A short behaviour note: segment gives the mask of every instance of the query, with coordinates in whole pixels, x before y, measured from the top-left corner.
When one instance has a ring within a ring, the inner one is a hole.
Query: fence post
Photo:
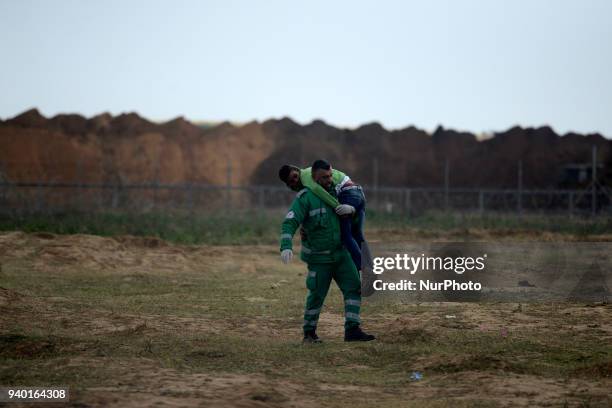
[[[105,189],[104,187],[105,181],[102,181],[98,187],[97,189],[98,203],[98,211],[102,211],[102,210],[104,207],[104,195]]]
[[[4,208],[6,203],[6,210],[8,210],[8,202],[7,198],[9,190],[8,179],[5,174],[4,165],[2,161],[0,161],[0,186],[1,184],[0,191],[0,211],[4,212],[5,208]]]
[[[160,180],[161,152],[157,154],[157,159],[154,164],[153,174],[154,174],[153,198],[153,203],[152,207],[154,212],[158,211],[158,197],[160,185]],[[158,220],[158,216],[159,215],[155,214],[156,224]]]
[[[597,206],[597,177],[597,146],[593,144],[592,149],[592,216],[596,216]]]
[[[573,192],[569,192],[568,195],[568,209],[570,217],[574,216],[573,215],[574,209],[574,194]]]
[[[405,190],[404,195],[404,209],[405,215],[410,216],[411,212],[411,189],[409,188]]]
[[[189,214],[192,215],[193,213],[193,183],[190,181],[187,186],[187,198],[188,200],[187,205]]]
[[[375,207],[378,211],[379,205],[379,175],[378,158],[374,156],[373,163],[373,182],[374,186],[375,202]]]
[[[519,215],[522,214],[522,210],[523,182],[522,177],[523,179],[523,171],[522,160],[518,160],[518,191],[517,208]]]
[[[152,202],[153,211],[157,211],[157,201],[158,197],[159,181],[157,177],[156,177],[154,182],[153,185],[153,204]]]
[[[35,208],[36,213],[40,213],[42,212],[43,202],[44,193],[43,192],[44,187],[42,181],[37,182],[37,193],[36,210]]]
[[[449,207],[449,171],[450,167],[448,157],[445,161],[444,176],[444,203],[445,211],[448,211]]]
[[[84,206],[81,205],[83,189],[76,188],[76,192],[73,196],[72,207],[79,210]],[[75,171],[73,179],[73,183],[78,186],[80,178],[81,167],[80,162],[82,156],[78,155],[75,162]]]
[[[258,195],[258,202],[260,210],[263,211],[265,207],[265,188],[263,187],[258,187],[259,192]]]
[[[227,209],[231,211],[232,205],[232,201],[231,203],[232,197],[232,166],[231,159],[228,158],[227,161],[226,187],[227,191],[226,200]]]
[[[111,206],[114,210],[115,209],[118,207],[119,201],[119,188],[120,188],[118,184],[113,185],[112,198]]]

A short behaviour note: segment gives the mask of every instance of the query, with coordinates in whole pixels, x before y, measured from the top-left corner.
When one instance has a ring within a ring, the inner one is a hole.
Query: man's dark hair
[[[292,170],[299,170],[299,168],[293,165],[289,165],[285,164],[279,169],[279,177],[282,181],[286,183],[289,175]]]
[[[312,165],[312,172],[313,172],[320,169],[326,170],[330,170],[331,169],[331,165],[325,160],[321,159],[317,159],[319,160],[314,161]]]

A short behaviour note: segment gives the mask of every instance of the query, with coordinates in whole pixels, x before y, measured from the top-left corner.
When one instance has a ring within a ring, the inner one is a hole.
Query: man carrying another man
[[[360,327],[361,281],[354,262],[346,248],[342,245],[339,219],[334,212],[350,214],[355,212],[354,206],[331,203],[318,197],[313,191],[319,186],[329,191],[335,178],[341,182],[347,176],[337,174],[334,176],[330,164],[322,160],[316,160],[312,167],[312,178],[317,185],[313,189],[305,188],[298,193],[287,214],[281,228],[281,258],[285,264],[290,262],[293,256],[292,245],[292,238],[299,226],[303,226],[305,234],[302,244],[301,258],[308,266],[306,285],[309,290],[304,315],[304,343],[316,343],[321,342],[316,333],[319,316],[332,279],[335,280],[343,294],[345,307],[345,341],[373,341],[375,337],[362,331]],[[288,174],[281,169],[279,175],[291,187],[290,183],[298,186],[297,179],[288,179],[299,175]],[[309,184],[309,179],[305,182],[300,185]]]
[[[315,161],[326,170],[331,170],[331,173],[321,173],[322,177],[317,181],[315,181],[312,167],[301,169],[295,166],[283,165],[279,171],[279,177],[291,189],[298,192],[305,188],[309,189],[319,198],[334,209],[340,218],[341,237],[343,243],[348,250],[358,270],[362,271],[362,260],[361,247],[365,240],[363,234],[363,226],[365,215],[365,198],[362,188],[341,171],[334,169],[324,160]]]

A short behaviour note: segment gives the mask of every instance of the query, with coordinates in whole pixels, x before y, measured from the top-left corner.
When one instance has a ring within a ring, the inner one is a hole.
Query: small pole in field
[[[261,211],[263,211],[265,207],[265,186],[264,188],[263,186],[258,188],[259,193],[258,194],[259,207]]]
[[[522,207],[523,185],[523,171],[522,160],[518,160],[518,193],[517,208],[519,215],[522,214]]]
[[[230,158],[228,156],[227,163],[227,170],[226,181],[227,197],[226,202],[228,210],[231,210],[232,206],[231,200],[232,198],[231,192],[232,186],[232,163]]]
[[[373,180],[375,196],[375,203],[376,203],[375,207],[378,208],[379,206],[379,175],[378,158],[374,156],[373,163]]]
[[[445,160],[444,175],[444,206],[446,211],[448,211],[449,207],[449,180],[450,166],[448,158]]]
[[[193,215],[194,209],[193,187],[193,181],[190,180],[187,185],[187,193],[188,211],[190,215]]]
[[[409,188],[405,190],[405,215],[409,217],[411,213],[411,189]]]
[[[597,191],[596,187],[597,181],[597,146],[593,144],[592,149],[592,216],[596,216],[597,206]]]

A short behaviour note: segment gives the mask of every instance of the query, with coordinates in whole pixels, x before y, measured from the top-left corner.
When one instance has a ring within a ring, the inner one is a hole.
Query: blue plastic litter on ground
[[[423,378],[423,374],[420,372],[416,371],[411,374],[410,379],[413,381],[418,381],[422,379]]]

